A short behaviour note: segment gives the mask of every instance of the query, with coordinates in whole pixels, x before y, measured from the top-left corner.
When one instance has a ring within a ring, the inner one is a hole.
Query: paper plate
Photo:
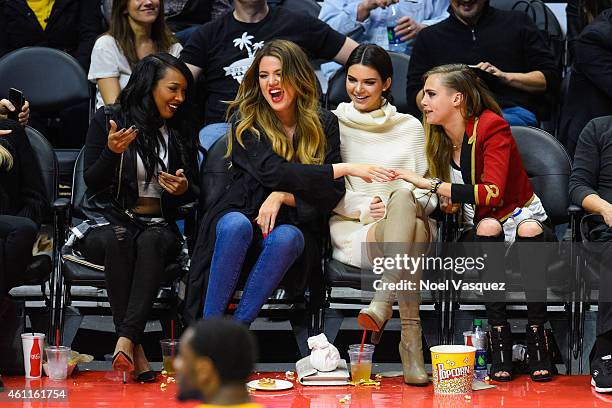
[[[253,380],[248,383],[247,382],[247,386],[254,389],[264,391],[276,391],[285,390],[293,388],[293,383],[289,381],[279,379],[275,379],[275,384],[272,386],[262,386],[258,384],[258,380]]]

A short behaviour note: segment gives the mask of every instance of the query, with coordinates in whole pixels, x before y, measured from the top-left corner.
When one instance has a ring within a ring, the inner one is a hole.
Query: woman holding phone
[[[178,207],[197,198],[198,192],[195,184],[197,168],[195,131],[191,124],[191,96],[193,79],[187,67],[176,58],[168,54],[158,53],[143,58],[135,67],[131,78],[119,97],[119,103],[98,110],[90,126],[84,152],[84,174],[88,199],[97,201],[97,208],[106,208],[97,214],[92,211],[98,226],[89,230],[85,238],[77,242],[77,248],[88,261],[104,266],[108,293],[118,338],[113,359],[113,368],[124,372],[134,370],[135,380],[141,382],[154,381],[156,375],[150,368],[141,344],[145,325],[159,286],[166,264],[177,257],[182,247],[182,238],[174,222]]]

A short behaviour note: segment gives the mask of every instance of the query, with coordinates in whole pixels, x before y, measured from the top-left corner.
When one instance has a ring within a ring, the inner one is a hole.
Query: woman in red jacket
[[[454,64],[434,68],[425,75],[424,97],[422,103],[427,144],[426,149],[429,165],[429,173],[435,178],[427,179],[403,170],[396,170],[398,176],[420,188],[429,188],[440,196],[442,210],[449,211],[459,209],[455,203],[463,203],[463,222],[474,227],[464,230],[461,240],[472,242],[503,242],[507,245],[487,245],[487,281],[493,273],[503,277],[505,248],[515,241],[530,242],[545,242],[557,240],[540,199],[534,194],[508,123],[502,118],[499,106],[473,70],[466,65]],[[547,319],[545,298],[546,294],[545,276],[546,258],[528,253],[538,249],[537,245],[521,246],[517,248],[521,272],[531,272],[523,277],[527,284],[528,325],[526,330],[531,378],[535,381],[550,380],[555,371],[548,352],[548,343],[543,326]],[[512,377],[512,345],[510,327],[506,319],[506,304],[502,301],[494,301],[486,304],[488,321],[491,327],[492,366],[491,377],[498,381],[510,381]]]

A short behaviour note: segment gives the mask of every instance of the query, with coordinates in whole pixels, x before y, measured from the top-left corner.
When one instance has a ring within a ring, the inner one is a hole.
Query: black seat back
[[[84,148],[80,150],[75,163],[72,184],[71,204],[72,210],[72,217],[81,220],[88,218],[83,213],[80,207],[87,189],[84,179]]]
[[[26,47],[14,51],[4,56],[0,61],[0,96],[6,97],[9,87],[17,88],[22,91],[25,97],[30,103],[32,110],[44,113],[56,113],[65,108],[90,99],[90,89],[86,74],[83,69],[75,59],[66,53],[55,49],[43,47]]]
[[[540,198],[548,216],[555,225],[567,222],[568,218],[569,195],[568,190],[569,177],[571,172],[571,161],[563,146],[552,135],[545,131],[534,127],[512,126],[511,130],[520,153],[522,161],[535,193]]]
[[[51,145],[43,135],[35,129],[28,126],[26,126],[25,131],[29,142],[32,148],[40,170],[46,198],[50,204],[57,198],[58,194],[57,176],[58,168],[57,158]]]
[[[553,53],[556,63],[560,69],[564,64],[565,46],[565,36],[560,23],[551,9],[541,0],[491,0],[490,5],[495,8],[503,10],[511,10],[523,12],[529,15],[544,36],[547,44]]]
[[[201,193],[200,200],[200,208],[204,210],[208,208],[217,201],[218,198],[225,192],[231,181],[229,171],[230,161],[225,156],[227,149],[227,136],[223,136],[213,144],[207,153],[204,165],[200,175],[201,179],[200,186]]]
[[[393,104],[399,112],[408,112],[409,107],[406,95],[406,86],[410,57],[404,54],[389,52],[393,66],[393,75],[391,89],[391,94],[393,97]],[[330,110],[334,109],[342,102],[350,102],[350,98],[346,90],[346,73],[343,67],[334,73],[328,84],[326,100],[326,108]]]

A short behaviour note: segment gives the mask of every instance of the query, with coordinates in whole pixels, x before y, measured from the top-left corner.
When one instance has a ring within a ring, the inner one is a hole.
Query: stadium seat
[[[31,111],[50,117],[59,117],[59,113],[64,109],[81,103],[90,102],[90,85],[83,69],[75,59],[66,53],[55,49],[43,47],[26,47],[11,52],[0,59],[0,97],[6,97],[10,88],[20,89],[30,104]],[[58,149],[56,153],[59,161],[59,182],[69,185],[72,177],[72,172],[78,149]],[[84,140],[84,134],[78,137]]]

